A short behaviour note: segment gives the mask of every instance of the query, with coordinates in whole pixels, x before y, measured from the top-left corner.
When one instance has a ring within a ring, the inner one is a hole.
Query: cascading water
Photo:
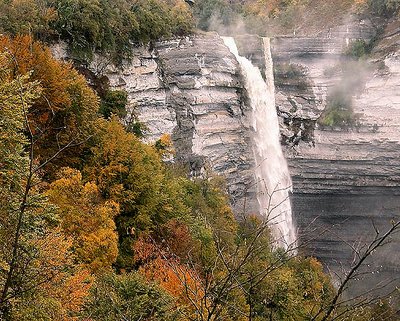
[[[275,91],[273,73],[273,66],[270,47],[270,38],[263,38],[265,59],[266,63],[265,82],[259,69],[255,66],[246,58],[240,56],[234,39],[230,37],[223,37],[224,43],[235,56],[239,63],[245,80],[245,87],[248,93],[252,110],[252,125],[254,130],[253,141],[253,148],[256,164],[255,172],[257,183],[257,197],[261,212],[268,222],[274,235],[278,246],[283,247],[287,249],[294,248],[296,244],[296,234],[292,219],[292,214],[289,193],[291,190],[292,184],[286,160],[283,154],[280,142],[279,124],[275,106]]]

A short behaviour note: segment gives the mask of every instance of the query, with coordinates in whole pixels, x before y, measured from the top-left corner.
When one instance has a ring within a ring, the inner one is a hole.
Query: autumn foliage
[[[200,28],[219,31],[224,33],[228,30],[231,34],[242,33],[257,34],[265,36],[286,35],[320,36],[330,29],[348,22],[349,17],[359,15],[360,17],[377,16],[388,18],[398,15],[400,7],[400,2],[396,0],[334,0],[330,1],[322,0],[251,0],[244,1],[235,0],[202,0],[195,3],[195,14],[198,19]]]
[[[31,82],[28,74],[20,75],[15,73],[12,67],[13,56],[3,52],[0,56],[1,65],[0,74],[0,130],[1,134],[0,153],[0,289],[0,318],[7,320],[34,320],[48,318],[55,320],[66,320],[74,313],[78,313],[88,293],[91,281],[89,273],[75,261],[75,255],[72,250],[73,240],[61,231],[54,207],[43,194],[43,186],[39,174],[40,165],[34,156],[32,145],[32,136],[26,135],[28,128],[27,115],[31,106],[42,93],[39,82]]]
[[[148,281],[157,281],[171,296],[175,298],[177,304],[191,311],[190,301],[200,302],[204,295],[201,284],[202,280],[198,272],[184,263],[184,260],[181,260],[180,257],[173,253],[171,248],[166,244],[158,244],[149,238],[140,237],[134,244],[134,253],[136,262],[140,264],[139,271]],[[177,243],[184,240],[179,238],[174,240]]]
[[[94,273],[102,270],[109,269],[116,259],[118,252],[114,218],[119,214],[119,205],[113,201],[107,201],[103,200],[97,187],[94,183],[83,183],[81,173],[77,170],[65,168],[59,174],[60,178],[52,183],[48,192],[49,197],[53,204],[57,205],[59,209],[59,215],[62,221],[61,226],[65,234],[73,238],[73,248],[79,261]]]
[[[53,165],[61,163],[65,166],[80,163],[79,154],[84,146],[84,142],[92,135],[92,125],[99,107],[98,99],[95,93],[87,86],[85,78],[72,68],[71,64],[60,62],[53,58],[50,49],[28,36],[19,36],[15,38],[0,36],[0,54],[9,56],[8,67],[14,76],[29,75],[31,81],[36,81],[40,84],[41,94],[32,104],[27,115],[32,133],[35,140],[35,157],[43,161],[55,155],[62,148],[66,146],[71,147],[58,157],[59,162],[55,161]]]
[[[176,164],[167,164],[162,160],[173,156],[173,144],[169,135],[163,135],[154,145],[146,144],[137,136],[126,129],[118,116],[125,117],[127,94],[120,92],[107,93],[99,113],[99,98],[71,64],[56,60],[47,46],[33,39],[32,35],[48,40],[58,36],[70,43],[70,50],[82,49],[85,57],[96,51],[124,57],[134,44],[170,36],[186,34],[192,27],[191,13],[183,0],[125,0],[111,1],[83,0],[53,1],[19,0],[0,1],[0,28],[10,34],[27,33],[31,35],[0,36],[0,320],[53,320],[57,321],[78,320],[92,321],[109,320],[177,321],[313,320],[313,312],[326,309],[335,292],[320,263],[312,258],[294,257],[272,246],[267,223],[256,217],[244,217],[240,222],[235,218],[229,203],[224,180],[207,171],[202,178],[191,178]],[[244,4],[246,9],[263,18],[279,17],[291,4],[296,5],[302,1],[249,1]],[[20,15],[22,22],[18,22],[15,15]],[[374,315],[375,307],[366,316]],[[239,7],[244,3],[232,1]]]

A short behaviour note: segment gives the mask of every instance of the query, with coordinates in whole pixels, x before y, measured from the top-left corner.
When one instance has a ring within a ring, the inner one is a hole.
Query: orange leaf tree
[[[58,163],[62,162],[64,166],[81,162],[79,155],[83,149],[85,141],[93,134],[93,125],[99,106],[98,97],[88,86],[84,77],[78,74],[69,63],[63,63],[53,58],[50,49],[28,36],[19,36],[12,38],[0,35],[0,53],[10,56],[8,67],[15,76],[22,75],[29,73],[31,81],[39,81],[42,92],[29,109],[28,116],[29,126],[33,136],[35,153],[37,159],[44,161],[57,154],[60,149],[69,146],[58,158]]]

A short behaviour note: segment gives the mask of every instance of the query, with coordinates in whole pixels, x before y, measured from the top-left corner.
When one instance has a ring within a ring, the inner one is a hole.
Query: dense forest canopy
[[[164,37],[179,36],[186,34],[192,30],[193,26],[192,12],[183,0],[167,0],[163,1],[153,0],[48,0],[1,0],[0,5],[0,30],[8,34],[16,35],[21,33],[33,35],[36,39],[48,42],[62,40],[66,41],[75,57],[89,59],[93,52],[107,53],[112,54],[114,59],[120,59],[129,56],[132,46]]]
[[[163,163],[162,157],[169,147],[167,138],[153,146],[144,144],[134,134],[127,132],[116,115],[105,118],[99,111],[99,99],[77,72],[68,64],[55,60],[45,46],[28,36],[9,37],[1,36],[0,41],[0,126],[1,131],[0,156],[0,239],[0,316],[6,320],[107,320],[134,319],[140,316],[148,320],[199,320],[205,318],[245,320],[248,313],[266,315],[309,314],[314,303],[324,308],[333,294],[329,278],[323,274],[321,265],[313,259],[293,258],[271,248],[267,226],[255,218],[239,223],[234,218],[221,179],[211,177],[200,180],[190,180],[174,168]],[[240,277],[241,287],[259,289],[252,294],[236,287]],[[273,279],[255,273],[261,266]],[[271,300],[270,306],[259,305],[262,300]],[[302,310],[297,309],[296,301],[304,302]],[[270,291],[260,296],[264,287]],[[258,245],[249,250],[247,244]],[[113,301],[109,301],[109,293],[113,293]],[[304,290],[311,294],[304,298]]]
[[[204,0],[197,2],[194,11],[197,21],[198,27],[206,30],[211,29],[227,33],[244,32],[264,35],[291,34],[316,35],[323,30],[340,24],[346,21],[351,14],[358,14],[365,17],[374,17],[389,18],[399,13],[400,1],[396,0],[337,0],[331,1],[315,0]]]
[[[251,214],[239,221],[235,219],[229,204],[223,179],[208,172],[202,179],[190,179],[180,164],[164,164],[164,156],[173,152],[169,136],[164,136],[153,145],[142,143],[139,131],[123,125],[121,118],[126,116],[127,93],[105,91],[96,93],[71,64],[54,59],[46,43],[62,40],[67,42],[72,55],[77,59],[89,60],[94,52],[106,55],[117,62],[128,57],[133,46],[169,37],[186,35],[198,27],[208,29],[216,22],[229,25],[238,18],[278,24],[293,23],[299,8],[325,3],[311,0],[254,1],[197,0],[192,8],[182,0],[0,0],[0,152],[0,320],[200,320],[329,320],[336,316],[352,314],[354,320],[395,320],[390,308],[383,300],[368,307],[336,308],[335,290],[318,260],[294,255],[274,246],[266,223]],[[398,10],[399,2],[395,0],[383,0],[376,2],[336,1],[341,11],[356,5],[368,6],[379,15],[390,16]]]
[[[15,0],[0,0],[0,32],[12,35],[29,34],[38,40],[49,42],[63,40],[68,43],[72,55],[75,59],[90,60],[94,52],[110,55],[112,59],[117,62],[124,58],[129,58],[132,47],[143,43],[173,36],[182,36],[194,31],[195,29],[214,30],[232,34],[236,32],[257,33],[262,35],[283,34],[296,32],[306,34],[316,34],[322,30],[341,23],[352,13],[387,18],[397,15],[400,7],[400,0],[337,0],[333,1],[311,0],[198,0],[189,5],[183,0]]]

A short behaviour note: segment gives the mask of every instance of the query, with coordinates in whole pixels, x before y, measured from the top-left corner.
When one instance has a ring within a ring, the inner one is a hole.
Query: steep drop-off
[[[225,176],[232,203],[237,215],[254,213],[258,212],[253,175],[253,158],[248,119],[249,108],[247,104],[238,64],[234,56],[224,44],[219,35],[215,33],[206,33],[174,40],[159,42],[152,47],[141,47],[134,51],[132,60],[117,68],[97,56],[88,68],[98,75],[105,75],[109,80],[110,88],[124,90],[128,93],[129,107],[146,127],[145,141],[154,142],[164,134],[171,135],[176,154],[175,160],[187,165],[192,176],[202,175],[211,172]],[[58,48],[59,56],[66,55]]]
[[[278,86],[277,106],[283,117],[283,140],[287,146],[287,154],[294,187],[293,208],[303,241],[309,242],[305,253],[317,256],[333,272],[342,275],[357,257],[353,252],[366,250],[364,246],[376,236],[376,229],[382,233],[391,227],[391,220],[398,220],[400,211],[400,97],[398,93],[400,78],[399,72],[398,29],[389,26],[368,61],[361,64],[339,54],[348,49],[353,39],[335,39],[341,43],[342,49],[334,50],[327,42],[332,43],[331,39],[302,39],[305,46],[297,45],[300,39],[284,39],[276,43],[275,58],[283,64],[291,64],[304,74],[291,77],[281,77]],[[395,235],[391,243],[375,253],[365,266],[368,273],[356,280],[351,288],[351,293],[358,293],[373,287],[379,287],[391,280],[390,289],[400,284],[397,278],[400,272],[399,235]],[[315,125],[327,105],[327,96],[332,88],[342,85],[347,86],[347,94],[352,97],[354,125],[338,124],[330,126]],[[359,68],[347,73],[347,78],[342,78],[346,71],[336,72],[337,66],[344,68]],[[362,86],[352,87],[351,77],[358,78]],[[358,36],[368,40],[369,32],[363,27],[363,33]],[[388,290],[378,289],[383,292]]]
[[[391,219],[398,218],[400,211],[400,100],[398,93],[400,80],[399,69],[399,26],[395,23],[389,26],[377,46],[363,73],[363,86],[350,94],[353,98],[353,111],[356,118],[355,126],[318,126],[317,122],[326,107],[328,92],[344,79],[336,67],[349,59],[342,56],[355,39],[370,40],[376,31],[370,22],[355,20],[349,25],[329,30],[318,38],[276,37],[271,43],[275,68],[276,104],[280,119],[280,128],[293,181],[293,209],[302,241],[308,241],[303,253],[317,256],[333,272],[340,273],[348,268],[354,258],[354,248],[359,249],[374,236],[374,226],[382,232],[389,226]],[[96,75],[105,75],[109,80],[111,88],[127,90],[130,107],[147,127],[146,140],[154,143],[164,132],[171,135],[176,151],[176,159],[186,164],[193,176],[204,174],[208,169],[225,176],[234,209],[238,215],[258,212],[254,173],[254,162],[251,143],[250,109],[237,61],[216,33],[203,33],[180,39],[156,43],[151,47],[143,47],[135,49],[132,60],[117,68],[100,57],[96,58],[89,67]],[[374,262],[368,262],[369,281],[353,285],[354,290],[394,278],[399,274],[400,260],[398,249],[400,242],[398,234],[391,244],[374,256]],[[252,60],[254,64],[263,69],[265,59],[260,38],[246,35],[236,38],[240,54]],[[54,48],[58,56],[66,56],[61,48]]]

